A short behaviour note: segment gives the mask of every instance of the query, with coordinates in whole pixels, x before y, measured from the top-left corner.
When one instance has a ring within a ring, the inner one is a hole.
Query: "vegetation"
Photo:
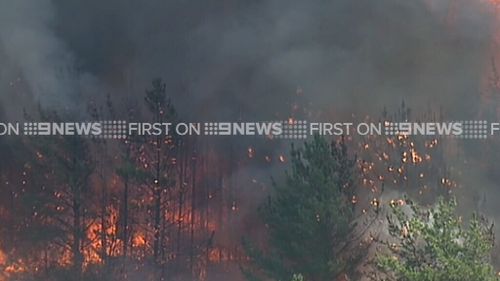
[[[378,260],[378,265],[388,276],[389,280],[412,281],[468,281],[472,280],[483,281],[499,280],[490,262],[490,255],[493,248],[494,236],[491,225],[482,217],[473,215],[467,227],[460,216],[455,215],[456,204],[455,200],[445,201],[441,199],[433,209],[425,210],[407,199],[407,205],[392,204],[392,215],[388,216],[389,225],[388,229],[392,240],[387,243],[390,254],[381,255]]]
[[[254,267],[261,270],[263,274],[276,280],[291,280],[293,272],[301,272],[306,280],[332,280],[335,276],[348,269],[350,263],[337,251],[347,244],[353,228],[353,205],[351,199],[354,193],[353,182],[355,160],[349,157],[344,142],[330,144],[323,138],[317,136],[311,141],[305,143],[303,148],[292,148],[291,155],[291,171],[287,173],[284,184],[275,184],[274,193],[262,208],[261,213],[269,230],[269,244],[272,248],[267,252],[263,252],[246,242],[248,252],[255,262]],[[303,277],[295,276],[295,281]]]

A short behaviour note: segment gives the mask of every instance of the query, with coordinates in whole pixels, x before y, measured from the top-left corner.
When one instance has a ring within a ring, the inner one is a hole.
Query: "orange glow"
[[[6,264],[7,262],[7,258],[6,254],[2,251],[0,249],[0,265],[2,266]]]
[[[147,242],[144,234],[140,233],[135,233],[135,234],[132,240],[132,246],[135,248],[145,247],[147,244]]]
[[[103,251],[102,239],[102,235],[104,235],[105,242],[108,244],[104,252],[109,256],[118,256],[120,253],[118,249],[121,249],[121,247],[111,247],[111,244],[114,243],[114,245],[121,245],[122,243],[121,239],[117,239],[117,234],[118,212],[116,208],[110,207],[107,210],[108,217],[106,219],[106,223],[107,227],[102,234],[102,226],[101,222],[97,221],[91,224],[88,229],[87,234],[87,238],[90,243],[90,247],[85,247],[83,252],[84,256],[84,266],[91,264],[98,264],[103,262],[101,255]]]
[[[500,0],[487,0],[486,2],[492,5],[496,6],[500,5]]]

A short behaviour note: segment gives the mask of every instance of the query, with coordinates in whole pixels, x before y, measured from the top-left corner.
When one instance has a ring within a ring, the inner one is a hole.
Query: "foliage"
[[[285,184],[274,184],[274,192],[267,202],[261,209],[261,213],[269,230],[271,250],[264,252],[246,242],[245,247],[249,256],[253,258],[255,267],[265,272],[266,275],[276,280],[290,280],[293,272],[301,272],[307,280],[329,280],[348,268],[349,262],[341,257],[337,250],[346,244],[354,227],[352,223],[354,210],[350,199],[353,194],[353,171],[355,163],[354,159],[349,158],[344,142],[330,144],[323,138],[316,136],[311,142],[306,142],[303,148],[296,149],[292,146],[291,157],[291,171],[287,172]]]
[[[387,273],[391,280],[412,281],[486,281],[499,280],[493,268],[490,264],[490,254],[493,248],[494,236],[491,225],[487,223],[485,219],[474,214],[466,227],[461,218],[455,214],[456,200],[447,201],[440,199],[436,207],[426,210],[407,200],[407,205],[395,204],[391,205],[392,215],[388,215],[389,232],[394,242],[387,242],[390,251],[390,255],[382,255],[378,257],[378,265]]]

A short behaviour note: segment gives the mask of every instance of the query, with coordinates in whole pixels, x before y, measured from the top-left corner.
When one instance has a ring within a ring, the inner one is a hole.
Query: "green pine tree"
[[[286,175],[286,181],[282,184],[275,184],[273,193],[266,204],[261,208],[261,213],[268,228],[271,250],[263,252],[246,241],[246,247],[254,262],[254,266],[267,276],[277,280],[292,280],[294,272],[299,272],[303,275],[305,280],[331,280],[340,273],[348,269],[350,262],[337,251],[348,242],[353,229],[353,206],[351,199],[354,193],[353,189],[355,160],[349,157],[346,146],[344,142],[329,144],[323,137],[315,136],[313,140],[305,143],[303,148],[296,149],[292,146],[291,157],[291,169]]]

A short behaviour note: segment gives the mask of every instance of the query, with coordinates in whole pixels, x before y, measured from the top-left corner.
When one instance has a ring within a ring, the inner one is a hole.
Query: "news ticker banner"
[[[200,122],[158,123],[132,122],[121,120],[111,120],[80,122],[18,122],[0,123],[0,136],[28,136],[32,137],[53,136],[81,136],[106,139],[125,139],[131,136],[166,136],[170,135],[185,136],[205,136],[209,137],[232,136],[264,136],[279,139],[305,139],[312,135],[333,136],[348,135],[373,136],[392,136],[403,135],[414,136],[447,137],[462,139],[486,139],[491,137],[500,136],[500,122],[492,122],[485,120],[467,120],[447,122],[363,122],[359,123],[349,122],[312,122],[305,120],[291,120],[256,122]]]

